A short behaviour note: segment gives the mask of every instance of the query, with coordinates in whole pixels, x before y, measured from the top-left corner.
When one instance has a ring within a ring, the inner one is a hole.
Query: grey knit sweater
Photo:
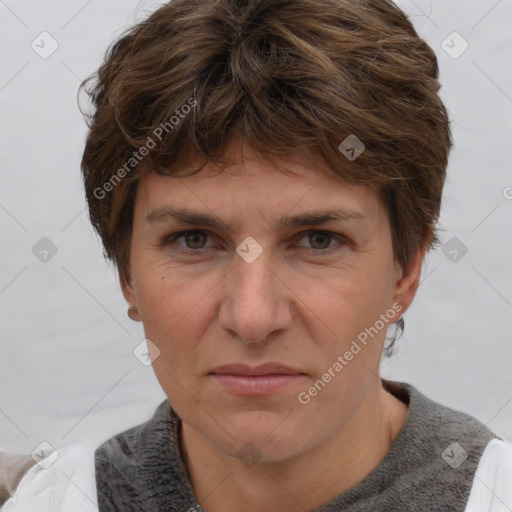
[[[498,437],[474,418],[441,405],[427,398],[409,384],[383,380],[384,387],[409,406],[408,419],[394,442],[390,451],[378,467],[363,481],[313,512],[409,512],[414,511],[461,512],[465,510],[478,462],[487,443]],[[95,453],[96,480],[99,512],[121,511],[146,512],[178,511],[182,512],[203,511],[196,501],[181,454],[179,440],[180,420],[166,399],[157,409],[150,420],[115,436],[98,447]]]

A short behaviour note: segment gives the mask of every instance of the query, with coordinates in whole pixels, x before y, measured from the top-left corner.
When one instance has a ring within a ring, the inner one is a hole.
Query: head
[[[124,295],[159,355],[152,363],[158,379],[179,416],[230,454],[248,442],[258,445],[264,457],[284,457],[317,444],[349,420],[377,373],[388,326],[397,323],[414,298],[424,254],[437,243],[436,229],[451,139],[447,113],[439,97],[438,66],[433,50],[418,36],[407,17],[391,1],[305,0],[174,0],[128,31],[111,47],[89,90],[94,106],[82,164],[90,218],[103,243],[105,256],[117,266]],[[284,363],[301,374],[297,380],[274,393],[258,396],[229,393],[211,372],[220,366],[235,363],[256,365],[270,361]],[[343,405],[343,415],[333,415],[333,404]],[[275,429],[292,409],[285,428]]]

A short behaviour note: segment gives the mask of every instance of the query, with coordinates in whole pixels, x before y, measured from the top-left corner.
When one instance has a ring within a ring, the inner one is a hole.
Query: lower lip
[[[210,374],[230,391],[236,394],[247,396],[259,396],[275,392],[302,379],[306,375],[302,374],[281,374],[259,375],[246,375],[224,374]]]

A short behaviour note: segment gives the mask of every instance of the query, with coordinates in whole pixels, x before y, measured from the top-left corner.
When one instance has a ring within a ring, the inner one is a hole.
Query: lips
[[[225,365],[214,368],[210,373],[213,374],[227,374],[236,375],[257,376],[278,374],[287,375],[291,375],[304,374],[304,372],[278,363],[268,363],[254,367],[251,367],[242,363],[238,363],[234,364]]]
[[[252,367],[245,364],[234,364],[219,366],[214,369],[208,374],[230,392],[234,394],[245,396],[260,396],[274,393],[303,379],[306,375],[304,372],[278,363],[268,363],[258,366]]]

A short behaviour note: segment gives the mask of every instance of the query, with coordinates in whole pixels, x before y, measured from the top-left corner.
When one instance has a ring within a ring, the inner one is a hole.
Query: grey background
[[[144,338],[141,325],[129,320],[115,272],[103,261],[100,245],[88,222],[79,168],[86,127],[76,104],[79,81],[98,68],[107,45],[132,23],[146,15],[158,2],[122,0],[1,1],[0,6],[1,61],[0,80],[1,134],[0,213],[0,450],[30,452],[43,440],[57,448],[75,441],[97,443],[124,429],[148,419],[164,396],[150,367],[144,367],[132,353]],[[423,270],[423,281],[414,304],[406,314],[406,329],[393,359],[382,363],[384,377],[410,382],[429,397],[475,416],[500,435],[512,440],[512,257],[512,175],[511,171],[512,97],[512,1],[402,0],[400,4],[439,56],[444,98],[453,121],[455,147],[452,153],[441,221],[444,249],[430,254]],[[32,42],[40,52],[51,50],[52,39],[39,35],[45,30],[58,44],[58,49],[45,60],[31,48]],[[58,251],[41,262],[36,255],[47,246],[46,236]],[[459,58],[463,42],[452,32],[457,31],[470,46]]]

